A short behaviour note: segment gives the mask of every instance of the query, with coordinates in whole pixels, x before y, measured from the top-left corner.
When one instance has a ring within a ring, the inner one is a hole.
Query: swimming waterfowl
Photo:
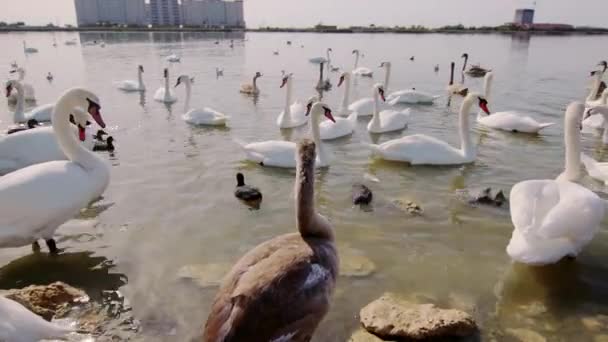
[[[8,129],[6,135],[11,134],[23,131],[37,127],[39,124],[37,120],[33,119],[29,119],[24,127],[23,125],[22,125]]]
[[[261,92],[257,86],[257,79],[263,76],[260,72],[256,72],[255,76],[254,74],[253,80],[251,84],[242,84],[240,90],[241,93],[249,95],[257,95]]]
[[[299,232],[282,235],[262,243],[244,255],[233,267],[224,279],[214,299],[210,313],[204,328],[203,341],[208,342],[263,341],[286,341],[299,342],[310,341],[319,323],[328,312],[338,273],[338,257],[333,230],[328,220],[315,211],[314,190],[316,147],[314,142],[307,139],[298,144],[295,187],[296,223]]]
[[[371,202],[373,198],[373,194],[371,190],[365,185],[361,183],[355,183],[352,187],[352,198],[353,204],[358,205],[367,205]]]
[[[262,200],[262,194],[259,189],[245,184],[245,179],[243,173],[237,173],[236,177],[237,181],[237,185],[234,193],[237,198],[241,200],[249,202],[250,201],[258,201]]]
[[[489,69],[484,68],[479,65],[471,65],[468,71],[466,68],[469,56],[468,53],[464,53],[461,57],[465,59],[464,60],[462,72],[470,76],[471,77],[483,77],[485,76],[487,72],[492,71]]]

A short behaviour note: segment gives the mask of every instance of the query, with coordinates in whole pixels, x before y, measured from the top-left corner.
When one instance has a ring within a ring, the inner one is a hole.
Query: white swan
[[[386,99],[387,103],[391,105],[395,105],[400,103],[405,104],[431,104],[441,96],[437,95],[434,95],[412,89],[406,89],[393,92],[388,95]],[[392,66],[391,62],[384,62],[379,66],[385,68],[385,77],[384,88],[387,93],[388,91],[388,86],[390,79]]]
[[[145,91],[145,86],[143,82],[142,75],[144,73],[144,69],[142,65],[138,65],[138,79],[137,81],[131,80],[126,80],[120,81],[115,83],[118,89],[128,92],[132,92]]]
[[[380,111],[379,106],[379,97],[381,97],[384,103],[385,100],[384,91],[382,84],[377,84],[373,86],[374,109],[372,118],[368,124],[367,128],[370,133],[384,133],[406,129],[409,120],[410,110],[408,109],[399,111],[388,109]]]
[[[284,110],[279,115],[276,121],[277,126],[285,129],[298,127],[306,124],[308,122],[305,105],[296,100],[295,102],[291,103],[292,97],[293,74],[292,73],[284,75],[280,88],[286,87],[286,100]]]
[[[604,72],[597,70],[590,73],[592,80],[592,85],[589,93],[586,99],[586,106],[591,107],[602,104],[602,99],[596,99],[601,85],[602,79]]]
[[[531,133],[537,133],[543,129],[554,125],[554,123],[541,123],[529,116],[526,116],[515,111],[510,111],[494,112],[488,115],[479,110],[477,117],[477,122],[484,126],[491,128],[510,132]],[[493,73],[490,71],[485,74],[484,81],[484,95],[486,100],[490,100],[490,95],[493,78]]]
[[[9,80],[6,84],[6,92],[7,96],[15,89],[17,96],[17,102],[13,117],[14,123],[24,123],[31,119],[35,119],[39,122],[46,122],[51,121],[51,116],[54,104],[47,104],[35,107],[28,112],[24,112],[25,104],[24,88],[19,81],[13,80]]]
[[[352,134],[356,128],[357,120],[357,113],[353,112],[347,117],[339,117],[332,120],[326,120],[320,123],[320,136],[321,140],[331,140],[347,136]],[[338,85],[339,88],[346,81],[343,99],[340,109],[340,113],[344,113],[348,114],[348,108],[347,110],[350,85],[350,81],[351,73],[346,72],[341,75]],[[314,101],[318,101],[316,97],[314,97],[308,102]]]
[[[241,144],[248,160],[258,163],[263,166],[285,168],[296,168],[296,143],[287,141],[265,141],[255,143],[245,144]],[[320,102],[306,105],[310,114],[312,137],[315,142],[317,151],[317,160],[316,165],[319,167],[325,167],[329,166],[330,160],[320,139],[319,124],[322,115],[333,121],[334,120],[330,109],[324,104]]]
[[[167,61],[173,63],[179,62],[181,61],[181,57],[180,57],[175,54],[171,54],[165,58],[166,60]]]
[[[352,51],[352,54],[355,54],[355,62],[354,67],[352,73],[355,75],[366,77],[373,77],[373,71],[368,68],[364,67],[360,67],[358,66],[360,55],[360,50],[356,49]]]
[[[582,123],[584,127],[595,129],[606,129],[606,122],[604,115],[586,115],[586,117]],[[603,91],[599,101],[599,103],[590,108],[601,106],[606,106],[608,103],[608,87]],[[605,130],[604,135],[606,138],[603,143],[608,143],[608,136],[605,135],[608,134]]]
[[[332,52],[332,49],[330,48],[329,47],[326,51],[326,57],[320,57],[322,56],[310,58],[309,61],[310,63],[317,64],[326,63],[330,62],[330,52]]]
[[[25,41],[23,41],[24,54],[25,53],[37,53],[38,51],[38,49],[32,47],[28,47]]]
[[[164,86],[160,87],[156,92],[154,96],[154,99],[159,102],[167,103],[169,104],[177,102],[177,97],[173,93],[169,85],[169,71],[165,67],[163,76],[164,80]]]
[[[257,95],[261,92],[260,91],[257,85],[257,79],[263,76],[260,72],[256,72],[256,73],[253,78],[253,80],[251,84],[247,84],[247,83],[241,85],[240,92],[244,94],[251,95]]]
[[[58,250],[52,236],[59,226],[76,215],[93,200],[99,197],[107,187],[110,177],[109,165],[103,160],[80,145],[74,136],[68,119],[71,111],[77,107],[85,108],[101,127],[105,127],[99,111],[99,101],[96,95],[89,91],[79,88],[74,88],[65,92],[56,103],[52,121],[56,139],[69,161],[54,161],[33,165],[10,173],[0,178],[0,248],[19,247],[31,244],[37,249],[37,239],[45,239],[51,252],[56,253]],[[83,140],[85,133],[85,129],[82,123],[78,123],[79,137]],[[12,135],[25,134],[36,129]]]
[[[358,116],[369,116],[373,115],[373,112],[375,103],[373,97],[366,97],[355,101],[348,106],[348,110],[352,112],[356,112]],[[388,64],[382,64],[381,67],[385,68],[385,77],[387,74],[387,70]],[[385,84],[389,84],[387,82],[388,79],[385,78]],[[381,105],[381,108],[387,107],[385,105]]]
[[[342,116],[346,116],[354,112],[349,109],[350,96],[351,80],[351,72],[344,72],[340,75],[337,87],[343,86],[341,85],[344,84],[344,92],[341,104],[338,110],[338,115]]]
[[[4,136],[0,137],[0,175],[5,174],[32,165],[57,160],[65,160],[68,158],[59,145],[53,129],[51,126],[25,130]],[[70,121],[76,125],[86,126],[89,115],[83,110],[78,108],[74,108],[71,113]],[[85,137],[80,141],[84,147],[89,150],[93,150],[95,143],[93,128],[87,127]],[[73,134],[75,137],[79,136],[79,132],[76,126],[73,126]]]
[[[180,75],[177,80],[176,87],[183,83],[186,89],[185,112],[186,112],[182,117],[183,120],[191,124],[196,125],[225,126],[228,116],[209,107],[205,107],[201,109],[195,108],[190,109],[190,104],[192,81],[190,77],[186,75]]]
[[[52,323],[48,322],[39,316],[28,310],[20,304],[3,296],[0,296],[0,316],[2,319],[0,322],[0,341],[15,342],[30,342],[42,340],[57,339],[63,339],[72,330],[64,328]]]
[[[608,162],[598,162],[592,158],[588,156],[581,152],[581,160],[585,167],[589,175],[593,178],[603,182],[608,185]],[[604,122],[608,122],[606,119],[608,119],[608,106],[597,106],[591,108],[587,110],[584,117],[588,120],[588,117],[593,115],[600,116],[604,117]],[[603,135],[602,140],[604,144],[608,144],[608,127],[605,127]]]
[[[369,145],[374,153],[380,157],[387,160],[408,162],[413,165],[457,165],[475,162],[476,156],[476,150],[472,143],[469,130],[469,113],[473,104],[477,102],[480,108],[489,113],[487,106],[487,102],[480,94],[474,93],[469,93],[462,103],[459,115],[459,129],[461,144],[461,148],[458,149],[451,146],[445,142],[429,136],[420,134],[412,135],[389,141],[379,145]]]
[[[585,106],[581,103],[576,102],[569,105],[565,117],[566,164],[564,173],[555,180],[530,180],[517,183],[512,189],[510,195],[510,205],[511,219],[515,228],[506,250],[510,257],[517,262],[535,265],[552,264],[567,256],[574,257],[591,241],[598,230],[605,213],[605,202],[591,191],[572,182],[580,177],[580,122]]]
[[[25,101],[32,102],[36,102],[35,92],[33,86],[25,81],[26,72],[24,68],[20,67],[10,71],[11,74],[16,73],[18,74],[18,80],[21,84],[23,88],[24,92],[24,97]],[[13,93],[10,93],[8,99],[9,104],[17,104],[17,94]]]

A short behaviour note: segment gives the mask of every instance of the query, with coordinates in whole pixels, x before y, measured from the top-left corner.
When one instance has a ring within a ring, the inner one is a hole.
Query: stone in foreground
[[[431,338],[454,337],[465,337],[477,333],[478,329],[472,316],[462,311],[450,309],[440,309],[431,304],[413,304],[402,300],[391,294],[385,294],[381,297],[369,304],[360,311],[360,320],[366,330],[384,339],[403,339],[422,340]]]

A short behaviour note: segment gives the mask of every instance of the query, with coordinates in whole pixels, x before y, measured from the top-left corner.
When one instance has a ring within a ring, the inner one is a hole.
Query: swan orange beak
[[[101,115],[100,110],[100,106],[94,102],[89,100],[89,105],[88,112],[93,118],[100,127],[104,128],[107,126],[106,125]]]
[[[332,114],[332,112],[330,108],[324,107],[324,113],[325,117],[335,123],[336,122]]]
[[[487,103],[485,102],[481,102],[479,105],[479,106],[486,114],[490,115],[490,112],[487,106]]]
[[[85,136],[86,130],[82,126],[78,125],[79,139],[84,142],[86,138],[86,134]]]

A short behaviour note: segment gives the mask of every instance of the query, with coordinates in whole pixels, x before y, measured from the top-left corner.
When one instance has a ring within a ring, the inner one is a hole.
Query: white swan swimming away
[[[474,162],[476,158],[476,150],[471,141],[469,125],[469,113],[474,103],[478,103],[479,107],[488,113],[487,102],[480,94],[474,93],[468,93],[461,105],[459,116],[459,129],[461,144],[459,149],[455,148],[443,141],[426,135],[420,134],[412,135],[388,141],[379,145],[370,145],[374,154],[386,160],[407,162],[413,165],[460,165]],[[461,92],[464,96],[465,91]]]
[[[305,105],[296,100],[295,102],[291,103],[292,99],[293,73],[283,75],[283,79],[280,88],[286,87],[286,100],[284,109],[277,118],[276,123],[279,128],[285,129],[298,127],[306,124],[308,122]]]
[[[257,163],[263,166],[283,168],[296,168],[296,143],[287,141],[274,141],[267,141],[245,144],[241,144],[248,160]],[[330,163],[330,158],[321,142],[319,128],[320,120],[323,115],[330,120],[334,120],[330,109],[326,104],[319,102],[312,104],[310,103],[306,106],[310,114],[312,138],[315,142],[317,151],[317,161],[316,165],[319,167],[327,167]]]
[[[360,52],[358,49],[352,50],[352,54],[355,54],[355,62],[354,67],[352,73],[359,76],[366,77],[373,77],[373,71],[370,69],[366,67],[359,67],[358,64],[359,64]]]
[[[484,126],[491,128],[510,132],[529,133],[535,134],[543,129],[554,125],[554,123],[541,123],[529,116],[524,115],[514,111],[508,111],[494,112],[488,115],[481,111],[479,111],[477,117],[477,122]],[[484,79],[484,95],[486,100],[490,101],[490,95],[493,78],[493,72],[486,72]]]
[[[355,131],[357,122],[357,113],[353,112],[347,117],[338,117],[333,120],[326,120],[320,123],[319,130],[320,128],[320,136],[321,140],[332,140],[350,135]],[[344,72],[339,79],[338,87],[345,83],[344,95],[340,109],[340,113],[344,113],[348,114],[348,108],[347,110],[350,85],[351,72]],[[319,101],[315,96],[308,102],[315,101],[313,102]]]
[[[164,86],[162,86],[155,92],[154,99],[159,102],[167,103],[169,104],[177,102],[177,97],[173,93],[169,85],[169,73],[168,68],[165,68],[163,74],[164,82]]]
[[[569,105],[565,117],[566,166],[564,172],[555,180],[530,180],[517,183],[512,189],[510,195],[510,205],[511,219],[515,228],[506,250],[510,257],[517,262],[534,265],[543,265],[555,263],[567,256],[574,257],[591,241],[599,229],[605,213],[605,202],[592,191],[572,182],[580,178],[580,123],[584,108],[584,104],[575,102]]]
[[[386,98],[386,101],[388,104],[393,106],[397,104],[431,104],[441,96],[437,95],[433,95],[413,89],[405,89],[390,93]],[[388,85],[390,81],[392,66],[391,62],[384,62],[379,66],[385,68],[385,74],[384,89],[388,94]]]
[[[142,65],[138,65],[138,79],[137,81],[131,80],[126,80],[120,81],[115,83],[118,89],[128,92],[133,92],[144,91],[146,90],[145,86],[143,82],[142,74],[144,73],[144,69]]]
[[[42,340],[57,339],[62,339],[72,331],[47,321],[30,311],[20,304],[3,296],[0,296],[0,316],[2,319],[0,322],[0,341],[15,342],[30,342]]]
[[[409,119],[410,113],[409,109],[397,111],[398,110],[387,109],[380,111],[379,98],[381,98],[383,102],[386,102],[384,89],[381,84],[375,84],[373,88],[374,109],[372,118],[368,124],[367,128],[370,133],[384,133],[406,129]]]
[[[23,88],[25,101],[32,102],[36,102],[35,92],[33,86],[30,84],[25,82],[26,71],[23,67],[19,67],[10,71],[11,74],[18,73],[18,80],[21,84]],[[12,105],[17,104],[17,94],[10,92],[8,99],[8,103]]]
[[[586,115],[582,123],[585,128],[600,129],[606,129],[606,122],[604,115]],[[608,87],[602,93],[599,100],[599,103],[590,108],[601,106],[606,106],[608,103]],[[607,134],[605,130],[604,135],[608,138]],[[608,140],[607,140],[604,140],[604,143],[608,143]]]
[[[314,64],[327,63],[331,60],[330,57],[330,52],[332,52],[332,49],[330,48],[329,47],[326,51],[326,57],[320,57],[322,56],[310,58],[309,61],[310,63]]]
[[[13,123],[24,123],[31,119],[34,119],[39,122],[46,122],[51,121],[51,116],[54,104],[47,104],[35,107],[28,112],[24,112],[25,104],[24,89],[19,81],[13,80],[9,80],[6,84],[6,92],[7,96],[15,89],[17,96],[17,101],[15,110],[13,114]]]
[[[68,158],[61,148],[58,142],[53,129],[51,126],[45,126],[32,129],[23,130],[15,133],[0,137],[0,175],[6,174],[25,167],[36,164],[57,160],[67,160]],[[74,108],[70,117],[70,121],[75,124],[80,123],[83,127],[86,126],[89,114],[79,108]],[[87,150],[93,150],[95,143],[93,128],[89,126],[86,130],[84,138],[81,143]],[[78,128],[72,125],[75,138],[79,136]]]
[[[99,101],[96,95],[89,91],[81,88],[74,88],[65,92],[58,100],[54,109],[52,123],[56,138],[68,161],[54,161],[33,165],[10,173],[0,178],[0,248],[20,247],[30,244],[37,250],[37,239],[44,239],[52,253],[58,252],[53,236],[59,226],[76,215],[93,200],[97,198],[105,191],[110,179],[110,169],[108,164],[99,157],[79,144],[74,136],[68,119],[71,111],[76,107],[87,108],[87,111],[101,127],[105,127],[100,111]],[[82,141],[86,133],[83,123],[78,122],[79,137]],[[26,134],[34,129],[12,135]]]
[[[167,62],[176,63],[181,61],[181,57],[180,57],[175,54],[171,54],[165,58]]]
[[[260,91],[257,85],[257,79],[263,76],[260,72],[256,72],[255,76],[254,74],[253,80],[251,84],[246,83],[241,85],[240,92],[244,94],[251,95],[259,95]]]
[[[205,107],[201,109],[197,108],[190,108],[192,80],[188,75],[182,75],[178,77],[175,87],[179,86],[180,84],[184,84],[186,91],[185,110],[184,108],[185,113],[182,117],[183,120],[191,124],[196,125],[225,126],[228,116],[209,107]]]
[[[25,53],[36,53],[38,52],[38,48],[28,47],[25,41],[23,41],[24,54]]]
[[[348,106],[348,110],[352,112],[356,112],[358,116],[369,116],[373,115],[373,112],[375,103],[373,97],[366,97],[355,101]],[[385,72],[387,71],[387,67],[389,67],[389,64],[382,64],[380,67],[385,68]],[[388,107],[382,103],[380,107],[383,108]],[[388,84],[387,79],[385,79],[385,83]]]

